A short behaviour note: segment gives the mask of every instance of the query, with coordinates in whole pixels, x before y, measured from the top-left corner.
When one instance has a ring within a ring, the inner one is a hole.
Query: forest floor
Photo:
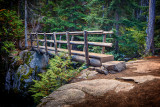
[[[128,80],[126,81],[122,80],[118,80],[121,81],[126,82],[134,84],[134,88],[127,92],[121,92],[117,93],[114,91],[107,92],[106,94],[100,97],[94,97],[90,95],[87,95],[84,102],[73,105],[71,106],[78,107],[108,107],[106,106],[111,107],[109,106],[116,107],[114,106],[122,107],[131,106],[129,107],[145,106],[149,107],[152,106],[156,107],[160,107],[160,79],[152,79],[154,80],[144,82],[139,84],[133,81]],[[128,77],[141,76],[145,76],[150,75],[160,77],[160,57],[156,56],[151,56],[153,57],[147,57],[142,60],[135,61],[131,61],[134,63],[127,63],[127,69],[119,73],[115,74],[110,74],[106,75],[102,74],[98,74],[91,78],[86,80],[103,79],[114,79],[122,77]],[[77,78],[72,81],[74,83],[80,81],[84,81],[84,79],[79,79]]]

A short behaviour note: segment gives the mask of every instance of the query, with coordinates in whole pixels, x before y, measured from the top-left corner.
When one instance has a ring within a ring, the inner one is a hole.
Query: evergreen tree
[[[150,0],[149,3],[149,16],[148,29],[148,33],[146,43],[146,50],[145,54],[147,55],[151,50],[152,48],[152,54],[154,54],[154,31],[155,17],[155,10],[156,0]]]

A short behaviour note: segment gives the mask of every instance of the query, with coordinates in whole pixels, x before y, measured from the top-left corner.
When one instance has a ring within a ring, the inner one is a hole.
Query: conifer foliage
[[[42,98],[48,95],[53,91],[57,89],[59,87],[68,82],[80,72],[83,68],[81,67],[77,68],[79,69],[74,69],[71,61],[69,56],[66,55],[68,54],[62,53],[61,52],[59,56],[56,56],[50,60],[49,67],[49,68],[46,72],[39,74],[40,78],[40,80],[32,80],[34,81],[34,85],[30,88],[30,91],[34,93],[33,96],[36,102],[37,102]]]

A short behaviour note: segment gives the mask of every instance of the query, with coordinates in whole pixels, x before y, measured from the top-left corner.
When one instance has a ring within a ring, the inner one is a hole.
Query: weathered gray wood
[[[99,30],[101,31],[87,31],[88,34],[103,34],[103,30]]]
[[[37,48],[39,51],[39,42],[38,33],[36,33],[37,43]]]
[[[108,43],[96,42],[88,42],[88,45],[99,46],[112,47],[112,43]],[[84,42],[82,41],[70,41],[70,44],[73,45],[73,44],[76,45],[84,45]],[[62,44],[67,44],[67,41],[59,41],[61,40],[57,41],[57,43]],[[54,41],[52,40],[47,40],[47,42],[51,42],[54,43]],[[38,41],[44,42],[44,40],[40,40]],[[34,41],[34,40],[33,39],[33,41]]]
[[[45,44],[45,48],[46,54],[48,53],[47,44],[47,40],[46,33],[44,33]]]
[[[103,37],[103,43],[106,43],[106,34],[104,34]],[[106,52],[104,52],[105,50],[105,46],[102,47],[102,52],[100,53],[104,54]]]
[[[51,43],[50,41],[50,47],[54,46],[53,45],[52,41]],[[51,40],[53,40],[53,35],[51,35]]]
[[[100,60],[101,59],[89,58],[90,64],[90,65],[98,67],[102,66],[102,64]],[[85,57],[83,56],[76,55],[72,55],[72,60],[75,61],[82,63],[86,62],[85,61]]]
[[[103,34],[113,34],[115,32],[111,31],[104,31]]]
[[[58,53],[57,48],[57,43],[56,36],[56,32],[53,32],[54,43],[55,53],[56,55]]]
[[[71,56],[71,48],[70,43],[69,32],[67,30],[66,34],[67,46],[69,56]]]
[[[70,35],[83,35],[83,31],[76,31],[74,32],[69,32]]]
[[[113,34],[113,31],[106,31],[101,30],[97,31],[88,31],[88,34]],[[83,35],[83,31],[76,31],[74,32],[69,32],[69,35]],[[66,35],[66,32],[56,32],[56,35]],[[46,33],[46,35],[52,35],[52,33]],[[44,33],[37,33],[40,35],[44,35]],[[34,34],[36,33],[31,33]]]
[[[89,66],[90,62],[89,63],[89,59],[88,46],[88,42],[87,38],[88,34],[87,31],[84,31],[84,35],[83,33],[84,37],[84,41],[85,51],[85,56],[86,66]]]
[[[71,40],[70,42],[74,40],[74,35],[72,35]],[[71,51],[73,47],[71,44],[70,48],[71,46]]]
[[[58,41],[61,41],[62,35],[60,35],[60,40]],[[61,43],[59,43],[59,48],[61,48]]]
[[[114,60],[114,59],[113,55],[109,55],[96,53],[89,53],[89,58],[92,58],[101,59],[103,64],[103,62],[105,62],[109,61]],[[72,49],[71,54],[76,55],[85,56],[85,52],[81,51],[77,51],[73,50]],[[59,47],[58,51],[61,52],[68,52],[68,49],[60,49]],[[48,47],[48,50],[53,51],[55,51],[55,48],[51,47]],[[40,49],[45,49],[45,46],[40,46]],[[34,46],[32,47],[36,48],[38,47]]]

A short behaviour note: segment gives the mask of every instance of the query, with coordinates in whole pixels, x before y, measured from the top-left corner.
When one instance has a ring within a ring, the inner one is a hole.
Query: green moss
[[[20,72],[17,73],[18,78],[20,78]]]
[[[23,78],[24,79],[28,79],[31,74],[32,76],[33,69],[31,68],[29,68],[29,72],[25,75],[22,75],[22,76],[21,80]]]
[[[31,57],[32,55],[30,51],[27,52],[23,54],[23,59],[24,63],[28,64],[27,65],[31,62],[32,58]]]

